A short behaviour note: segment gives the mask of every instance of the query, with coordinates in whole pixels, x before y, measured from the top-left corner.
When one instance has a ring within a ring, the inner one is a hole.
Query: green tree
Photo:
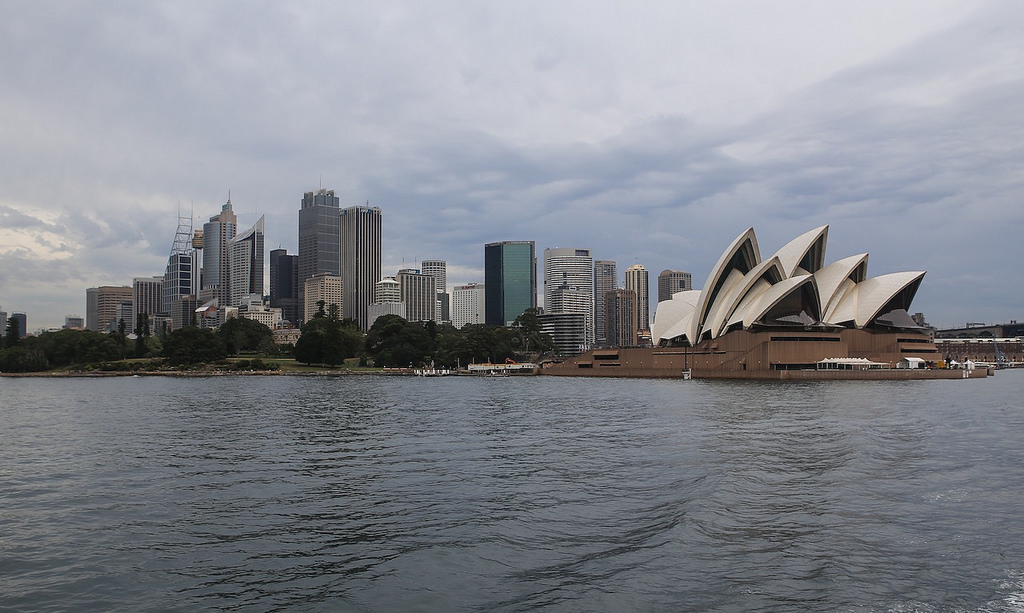
[[[297,361],[308,364],[324,364],[330,366],[342,365],[345,359],[356,356],[362,347],[363,336],[356,323],[352,319],[338,320],[333,317],[314,317],[303,325],[301,329],[302,333],[295,346],[294,355]]]
[[[252,319],[238,317],[227,320],[218,330],[217,334],[224,343],[229,354],[237,356],[241,351],[251,351],[266,355],[273,350],[273,331],[265,325]]]
[[[366,352],[373,357],[375,365],[403,367],[425,363],[431,356],[434,348],[432,340],[423,325],[408,321],[397,315],[384,315],[376,320],[366,336]]]
[[[212,362],[224,359],[227,355],[227,350],[222,339],[210,330],[190,326],[170,332],[164,342],[163,354],[171,365],[187,365]]]
[[[11,347],[6,347],[0,351],[0,372],[35,372],[44,371],[49,368],[49,363],[40,349],[19,344]]]
[[[116,334],[105,334],[88,330],[61,330],[54,332],[47,332],[33,339],[33,345],[41,351],[48,361],[51,368],[102,362],[121,359],[122,355],[122,347],[118,344]]]
[[[550,336],[542,332],[537,308],[529,308],[516,318],[513,322],[512,328],[515,333],[516,343],[524,357],[537,353],[554,350],[554,343]]]
[[[18,345],[20,341],[19,334],[19,327],[18,320],[12,316],[8,319],[3,340],[3,347],[8,348],[12,348]]]
[[[326,334],[322,326],[313,325],[321,319],[314,317],[303,325],[301,329],[301,334],[296,342],[293,350],[293,354],[296,361],[311,365],[315,363],[322,365],[323,361],[322,357]]]
[[[136,337],[134,351],[135,357],[144,357],[148,354],[147,345],[147,340],[151,335],[151,333],[148,313],[143,313],[136,314],[136,327],[134,331]]]
[[[468,324],[461,329],[462,337],[457,343],[454,352],[462,364],[489,362],[503,363],[506,359],[514,358],[516,354],[512,344],[513,334],[509,328],[488,326],[483,324]]]

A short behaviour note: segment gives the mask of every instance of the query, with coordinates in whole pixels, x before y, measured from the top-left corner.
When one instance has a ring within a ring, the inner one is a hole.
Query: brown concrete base
[[[860,330],[845,330],[840,332],[757,332],[737,331],[692,347],[671,347],[596,349],[556,364],[547,364],[537,374],[557,376],[656,378],[684,378],[687,370],[694,379],[796,380],[905,380],[983,378],[993,373],[984,368],[969,371],[956,369],[903,369],[893,367],[904,357],[916,357],[937,364],[942,358],[929,338],[903,332],[876,332]],[[856,370],[818,370],[813,367],[820,359],[848,357],[863,358],[890,366],[889,368]]]

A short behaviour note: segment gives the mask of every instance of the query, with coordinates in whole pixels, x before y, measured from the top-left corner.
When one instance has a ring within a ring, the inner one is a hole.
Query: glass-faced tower
[[[340,226],[340,200],[333,190],[321,189],[315,192],[311,191],[304,194],[299,212],[298,233],[298,276],[296,283],[300,305],[296,310],[299,314],[304,313],[304,299],[302,289],[306,280],[318,274],[341,275]]]
[[[485,323],[491,326],[508,326],[520,315],[528,309],[537,307],[537,265],[534,241],[505,241],[485,245]]]

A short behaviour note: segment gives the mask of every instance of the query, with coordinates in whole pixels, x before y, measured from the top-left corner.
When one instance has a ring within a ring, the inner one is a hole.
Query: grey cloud
[[[195,209],[197,223],[216,212],[230,188],[243,226],[267,213],[267,244],[295,249],[296,213],[301,193],[322,183],[339,191],[345,206],[369,202],[384,209],[386,260],[442,256],[454,270],[479,271],[484,241],[534,239],[539,247],[583,245],[626,266],[636,258],[655,274],[663,268],[687,268],[699,283],[725,244],[748,225],[755,225],[765,251],[818,224],[831,223],[830,258],[869,250],[873,273],[912,268],[930,269],[916,304],[950,323],[987,304],[1022,303],[1019,289],[990,299],[980,267],[1003,279],[1020,277],[998,260],[965,251],[964,245],[1009,245],[1020,225],[1021,161],[1021,41],[1008,26],[1022,16],[1017,4],[996,2],[951,29],[914,41],[899,33],[929,24],[880,20],[878,37],[901,42],[866,62],[847,47],[827,48],[825,32],[798,39],[824,45],[803,50],[726,38],[713,26],[736,6],[650,6],[628,11],[609,3],[589,7],[586,23],[577,21],[583,5],[377,4],[308,5],[175,3],[74,5],[43,2],[13,6],[0,28],[1,110],[22,120],[6,129],[11,145],[0,150],[0,203],[31,203],[56,215],[68,245],[82,243],[81,264],[42,265],[34,271],[58,283],[159,274],[174,231],[176,206]],[[739,28],[762,22],[779,33],[794,32],[782,7],[759,5],[730,22]],[[856,9],[815,7],[803,18],[835,29],[839,13],[863,22],[883,5],[869,3]],[[796,53],[816,55],[796,65],[769,66]],[[826,77],[806,88],[803,69]],[[10,224],[40,222],[28,214]],[[951,278],[966,290],[949,293]],[[835,32],[854,41],[858,30]],[[841,60],[815,63],[832,52]]]

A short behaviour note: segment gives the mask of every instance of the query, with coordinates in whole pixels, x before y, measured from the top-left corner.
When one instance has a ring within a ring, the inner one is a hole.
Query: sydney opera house
[[[868,277],[868,254],[854,255],[826,264],[825,260],[828,226],[822,226],[796,237],[768,258],[762,258],[753,228],[747,229],[728,246],[713,268],[703,289],[680,292],[658,304],[651,333],[653,347],[596,349],[545,370],[545,374],[611,376],[780,379],[860,378],[877,379],[910,378],[943,378],[976,376],[934,368],[943,362],[927,329],[919,327],[907,312],[926,272],[905,272]]]

